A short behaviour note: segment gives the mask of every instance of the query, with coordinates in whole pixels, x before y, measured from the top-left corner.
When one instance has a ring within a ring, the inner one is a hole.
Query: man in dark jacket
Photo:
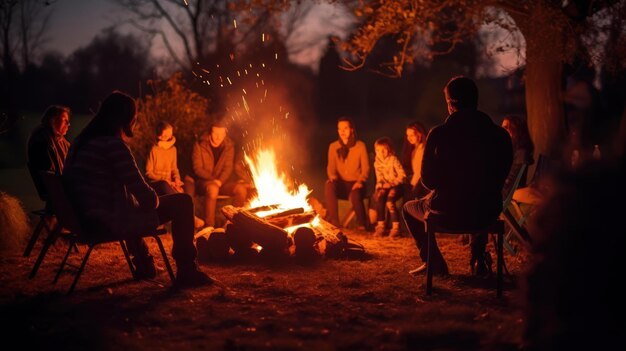
[[[218,195],[223,192],[222,187],[230,177],[232,173],[234,165],[234,145],[231,139],[227,137],[227,128],[222,122],[217,122],[211,125],[210,132],[203,134],[198,142],[193,146],[192,157],[193,176],[185,176],[184,185],[185,192],[192,196],[196,194],[205,195],[205,222],[207,226],[215,227],[215,214]]]
[[[62,174],[66,157],[70,144],[65,137],[70,125],[69,117],[70,111],[69,107],[53,105],[48,107],[43,116],[40,124],[36,127],[32,131],[28,141],[28,163],[27,165],[39,196],[44,201],[48,201],[47,193],[40,175],[41,172],[50,171],[58,175]],[[49,204],[46,204],[46,208],[49,209]]]
[[[481,229],[497,219],[502,209],[502,187],[512,164],[512,144],[508,133],[501,127],[493,123],[489,116],[477,110],[478,90],[474,82],[467,77],[453,77],[444,89],[449,115],[444,123],[432,129],[427,138],[422,164],[421,182],[431,192],[424,198],[407,202],[403,210],[405,221],[419,248],[422,261],[426,262],[428,251],[428,241],[423,222],[426,214],[431,211],[444,216],[450,229]],[[471,245],[472,257],[471,262],[476,262],[475,273],[481,275],[487,274],[488,270],[484,257],[487,238],[486,234],[473,237]],[[443,275],[448,273],[447,265],[436,243],[431,258],[433,274]],[[426,270],[426,263],[410,272],[416,275]]]

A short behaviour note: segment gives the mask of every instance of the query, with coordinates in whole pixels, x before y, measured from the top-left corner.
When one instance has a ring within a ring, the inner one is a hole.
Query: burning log
[[[265,250],[272,252],[282,252],[291,245],[288,234],[285,230],[251,214],[244,210],[241,210],[233,216],[232,221],[238,228],[238,230],[246,233],[245,236],[250,238],[255,243],[261,246]]]
[[[270,220],[274,218],[282,217],[287,216],[294,214],[299,214],[304,213],[304,209],[302,208],[294,208],[285,211],[269,215],[264,217],[266,220]]]
[[[283,217],[273,218],[269,219],[265,218],[268,222],[272,224],[282,228],[286,228],[311,222],[316,216],[315,212],[310,211],[310,212],[295,214]]]

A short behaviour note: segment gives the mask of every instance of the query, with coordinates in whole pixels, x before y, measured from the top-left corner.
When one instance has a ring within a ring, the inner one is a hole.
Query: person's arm
[[[332,147],[332,143],[329,145],[328,152],[327,174],[329,180],[333,181],[337,180],[338,176],[337,175],[337,170],[336,161],[337,155],[336,150]]]
[[[192,153],[192,167],[193,171],[198,178],[205,180],[213,180],[211,173],[206,169],[204,167],[202,160],[202,152],[200,144],[196,142],[194,145]]]
[[[151,150],[146,161],[146,169],[145,173],[147,178],[151,181],[156,181],[160,180],[156,173],[154,172],[155,168],[155,162],[156,164],[154,149],[151,149]]]
[[[139,170],[128,146],[120,139],[114,138],[108,145],[110,151],[108,157],[110,163],[114,173],[121,183],[125,185],[130,193],[135,196],[141,208],[148,209],[156,209],[159,203],[158,197],[153,189],[146,183]]]
[[[384,181],[384,176],[381,167],[381,163],[377,158],[374,163],[374,169],[375,173],[376,181],[375,189],[379,189],[383,187]]]
[[[396,186],[402,184],[406,178],[406,174],[403,167],[401,163],[397,157],[393,156],[393,166],[395,171],[396,179],[395,177],[393,184],[392,182],[392,186]]]
[[[428,190],[434,190],[437,186],[437,182],[439,178],[437,167],[437,148],[439,143],[440,127],[435,127],[428,135],[425,144],[421,167],[421,182]]]
[[[171,166],[172,173],[171,176],[173,181],[177,184],[181,184],[182,182],[179,170],[177,166],[177,150],[174,146],[173,149],[173,158]]]
[[[357,181],[364,185],[366,182],[368,178],[370,170],[369,159],[367,152],[367,148],[363,142],[361,142],[360,155],[360,159],[361,171],[359,177]]]
[[[228,143],[224,145],[224,149],[222,153],[222,157],[224,158],[224,162],[223,167],[217,179],[221,182],[220,186],[224,184],[229,178],[232,174],[234,166],[234,147],[232,143]]]

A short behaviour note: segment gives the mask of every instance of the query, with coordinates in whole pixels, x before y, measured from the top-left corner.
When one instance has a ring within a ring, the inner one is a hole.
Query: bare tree
[[[312,4],[308,2],[280,0],[262,1],[263,6],[259,6],[258,1],[190,0],[112,0],[117,4],[130,11],[132,15],[128,20],[131,25],[161,39],[171,58],[181,68],[189,69],[197,63],[203,64],[216,52],[223,52],[228,55],[236,49],[244,49],[252,43],[259,40],[265,32],[282,36],[281,41],[285,43],[296,30],[301,19],[308,14]],[[284,24],[282,30],[278,30],[282,21]]]

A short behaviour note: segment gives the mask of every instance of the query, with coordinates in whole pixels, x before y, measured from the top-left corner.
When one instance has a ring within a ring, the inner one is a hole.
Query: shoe
[[[205,221],[200,218],[196,216],[194,216],[194,227],[197,229],[204,227],[205,223]]]
[[[134,271],[133,278],[136,280],[152,279],[156,277],[157,271],[155,266],[153,256],[149,255],[145,257],[134,257],[132,260],[135,269]]]
[[[485,252],[482,257],[472,257],[470,261],[470,267],[472,275],[479,277],[485,278],[490,277],[493,273],[492,264],[493,266],[493,261],[489,252]]]
[[[448,271],[447,264],[443,263],[445,264],[440,268],[438,266],[434,266],[433,269],[433,275],[442,276],[448,275]],[[425,262],[424,264],[408,272],[412,275],[416,276],[420,275],[423,271],[425,273],[427,269],[427,265]]]
[[[214,283],[214,279],[213,279],[206,274],[201,271],[196,267],[185,270],[178,270],[175,285],[180,288],[190,288],[204,286],[212,285]]]
[[[382,225],[378,224],[380,225],[376,225],[374,233],[374,236],[379,237],[385,236],[384,235],[385,229],[384,224]]]
[[[420,266],[410,271],[409,270],[409,274],[413,275],[414,276],[418,275],[423,272],[426,272],[427,266],[427,264],[425,263]]]

